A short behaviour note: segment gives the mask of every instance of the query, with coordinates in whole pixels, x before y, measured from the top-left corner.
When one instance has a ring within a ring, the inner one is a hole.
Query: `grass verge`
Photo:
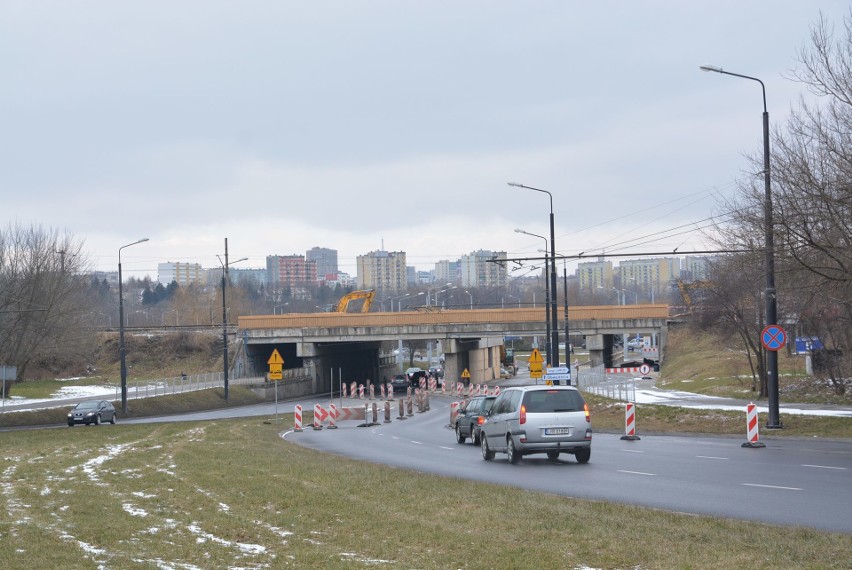
[[[129,568],[261,568],[643,568],[846,568],[852,557],[852,540],[846,535],[655,511],[617,504],[562,498],[477,482],[469,482],[368,464],[310,451],[285,442],[279,436],[280,427],[258,418],[197,423],[104,426],[96,428],[1,433],[0,471],[3,475],[0,515],[0,556],[8,567]]]

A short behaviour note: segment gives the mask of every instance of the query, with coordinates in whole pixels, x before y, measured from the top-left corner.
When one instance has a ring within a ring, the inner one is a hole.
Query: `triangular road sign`
[[[528,360],[529,363],[540,364],[544,362],[544,360],[538,348],[534,348]]]
[[[465,368],[461,375],[462,378],[470,378],[471,376],[469,370],[466,368]]]
[[[272,353],[267,363],[271,365],[276,364],[283,365],[284,361],[277,349],[273,349]]]

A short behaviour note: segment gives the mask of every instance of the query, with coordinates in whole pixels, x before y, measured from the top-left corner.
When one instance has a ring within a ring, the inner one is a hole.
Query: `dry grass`
[[[852,557],[850,536],[648,510],[616,504],[568,499],[487,484],[442,478],[320,454],[291,445],[278,437],[279,427],[257,419],[216,422],[146,425],[6,433],[2,435],[0,514],[0,556],[8,567],[66,568],[341,568],[364,567],[393,568],[845,568]]]

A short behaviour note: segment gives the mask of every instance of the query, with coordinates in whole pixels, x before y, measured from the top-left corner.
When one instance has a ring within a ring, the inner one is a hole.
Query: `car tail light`
[[[585,417],[587,423],[590,423],[590,411],[589,407],[587,403],[584,403],[584,407]]]
[[[526,409],[525,405],[522,405],[520,409],[520,416],[519,423],[522,425],[526,423],[527,416],[526,413]]]
[[[477,424],[480,425],[484,424],[485,422],[485,417],[483,416],[478,416],[477,419]]]

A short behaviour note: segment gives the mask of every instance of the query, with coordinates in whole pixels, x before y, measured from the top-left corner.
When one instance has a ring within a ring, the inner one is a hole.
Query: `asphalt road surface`
[[[339,422],[339,429],[288,431],[282,436],[288,441],[325,452],[440,475],[508,485],[572,497],[612,501],[668,510],[852,533],[852,446],[847,442],[763,438],[766,448],[754,449],[741,447],[746,437],[641,436],[640,441],[622,441],[619,434],[594,434],[591,463],[580,466],[570,454],[551,462],[544,454],[524,457],[518,465],[510,465],[502,453],[489,463],[483,460],[479,448],[469,444],[457,444],[449,423],[449,398],[432,397],[431,410],[400,421],[394,408],[392,423],[357,428],[358,422]]]

